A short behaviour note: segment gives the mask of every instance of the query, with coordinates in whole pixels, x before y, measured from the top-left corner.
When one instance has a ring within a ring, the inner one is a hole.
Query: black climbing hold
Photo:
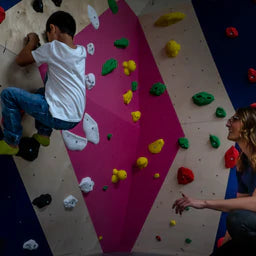
[[[43,5],[42,0],[34,0],[33,5],[32,5],[34,10],[37,12],[39,12],[43,13]]]
[[[27,137],[23,137],[25,138],[21,138],[19,145],[19,151],[17,154],[17,156],[19,156],[28,161],[32,161],[36,159],[37,158],[40,146],[39,142],[38,142],[33,138]]]
[[[60,7],[62,3],[62,0],[52,0],[53,3],[58,7]]]
[[[52,199],[50,194],[43,194],[33,200],[32,203],[32,204],[37,206],[39,208],[43,208],[45,206],[49,205],[51,203]]]

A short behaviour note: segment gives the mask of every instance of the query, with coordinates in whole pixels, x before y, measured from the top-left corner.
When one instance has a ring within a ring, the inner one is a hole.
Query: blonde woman
[[[256,108],[252,107],[248,107],[244,108],[239,108],[233,116],[228,121],[226,125],[228,128],[228,139],[237,143],[241,151],[237,164],[237,177],[238,185],[237,198],[220,200],[200,200],[191,198],[186,195],[182,194],[182,198],[178,199],[174,202],[173,207],[177,213],[182,214],[185,208],[189,206],[198,209],[211,209],[219,211],[228,212],[227,221],[227,232],[225,236],[221,247],[215,251],[212,255],[249,255],[256,255]],[[250,253],[254,250],[254,254],[243,254],[246,253]]]

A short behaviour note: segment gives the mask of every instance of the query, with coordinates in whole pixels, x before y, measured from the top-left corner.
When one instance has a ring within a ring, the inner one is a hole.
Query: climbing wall
[[[227,119],[216,118],[215,111],[217,107],[222,107],[226,110],[228,118],[234,111],[210,52],[191,3],[172,6],[171,10],[185,13],[185,19],[168,27],[154,27],[154,22],[163,14],[168,13],[170,9],[163,9],[163,11],[147,15],[141,16],[140,20],[147,39],[174,106],[186,137],[189,139],[190,145],[189,149],[180,149],[169,172],[133,249],[135,252],[160,253],[167,255],[209,255],[213,249],[220,216],[220,213],[209,210],[201,210],[190,209],[181,216],[175,214],[171,207],[174,201],[181,196],[181,192],[193,197],[204,199],[208,198],[217,199],[224,198],[229,171],[225,168],[223,155],[232,144],[226,140],[227,132],[225,126]],[[185,185],[179,185],[177,181],[177,169],[182,166],[192,169],[195,175],[195,179],[192,183]],[[214,95],[215,100],[209,105],[199,107],[193,103],[192,96],[200,91],[205,91]],[[177,58],[168,58],[165,53],[164,47],[169,40],[174,40],[182,46]],[[221,144],[218,150],[212,147],[209,140],[210,133],[220,138]],[[170,226],[170,220],[176,220],[176,226]],[[156,234],[161,237],[162,242],[156,241]],[[184,242],[187,238],[191,240],[190,244]]]

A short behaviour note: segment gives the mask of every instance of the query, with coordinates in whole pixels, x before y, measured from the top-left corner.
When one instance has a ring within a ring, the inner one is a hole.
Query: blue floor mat
[[[254,33],[256,21],[256,4],[251,0],[191,0],[210,50],[227,92],[234,108],[243,107],[247,106],[256,101],[256,84],[249,83],[247,76],[248,69],[252,68],[256,69],[256,34]],[[230,172],[225,198],[235,197],[237,189],[237,184],[235,174],[235,169],[231,169]],[[239,33],[239,37],[232,39],[227,37],[224,30],[228,27],[235,27]],[[217,239],[225,234],[225,222],[226,214],[222,214],[219,227],[216,238]]]

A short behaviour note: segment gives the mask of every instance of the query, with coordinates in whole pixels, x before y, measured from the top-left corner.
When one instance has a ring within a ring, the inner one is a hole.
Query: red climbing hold
[[[193,171],[189,169],[184,167],[180,167],[178,170],[177,179],[178,179],[178,183],[181,184],[187,184],[193,181],[194,180],[194,176]]]
[[[157,241],[161,241],[161,237],[158,235],[157,234],[156,239]]]
[[[256,103],[253,103],[251,104],[250,105],[251,108],[256,108]]]
[[[0,25],[5,18],[5,11],[0,5]]]
[[[239,157],[239,151],[233,146],[232,146],[226,151],[225,156],[225,164],[226,168],[233,168],[236,164],[237,161]]]
[[[256,70],[255,70],[252,68],[251,67],[248,71],[248,78],[251,83],[255,83],[256,81]]]
[[[236,28],[232,27],[228,27],[227,29],[226,27],[226,36],[230,38],[233,38],[238,37],[238,32]]]

